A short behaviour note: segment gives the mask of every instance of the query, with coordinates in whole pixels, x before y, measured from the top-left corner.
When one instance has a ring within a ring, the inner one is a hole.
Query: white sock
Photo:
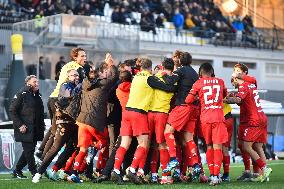
[[[133,173],[136,173],[136,170],[134,168],[130,167],[129,170],[130,171]]]
[[[120,174],[120,170],[114,168],[113,171],[118,174]]]

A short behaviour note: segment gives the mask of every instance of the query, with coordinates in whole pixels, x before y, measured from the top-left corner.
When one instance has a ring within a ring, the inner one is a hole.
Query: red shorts
[[[122,114],[122,118],[120,132],[120,136],[139,136],[145,134],[149,134],[148,121],[148,119],[147,114],[145,114],[133,111],[125,110]]]
[[[224,146],[229,148],[231,143],[232,133],[233,135],[233,128],[234,120],[233,118],[229,118],[225,120],[224,123],[226,127],[228,135],[228,141],[223,144]]]
[[[176,106],[170,113],[169,115],[168,122],[175,130],[180,131],[185,131],[189,132],[193,134],[195,133],[195,128],[197,120],[200,114],[200,111],[199,106],[193,105],[192,104],[190,105]]]
[[[267,128],[263,127],[258,127],[250,126],[247,124],[242,123],[239,127],[238,132],[238,139],[243,141],[250,142],[266,143],[267,141]]]
[[[201,128],[202,126],[202,130],[203,136],[206,142],[206,144],[222,144],[228,141],[228,135],[227,130],[224,123],[222,122],[217,122],[213,123],[202,123]]]
[[[152,136],[155,135],[156,141],[159,144],[163,143],[165,140],[164,134],[165,126],[167,122],[168,116],[169,115],[165,113],[153,112],[148,112],[148,119],[149,129],[150,131],[149,138],[152,139]]]
[[[83,123],[78,122],[75,124],[77,124],[79,128],[78,133],[78,147],[83,147],[87,148],[93,144],[93,141],[100,142],[102,147],[103,147],[107,146],[109,138],[108,131],[108,130],[106,127],[103,132],[101,132],[97,130],[93,127],[89,125],[87,125]]]

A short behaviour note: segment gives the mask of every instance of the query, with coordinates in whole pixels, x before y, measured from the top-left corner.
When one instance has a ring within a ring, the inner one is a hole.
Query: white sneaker
[[[216,176],[214,176],[209,184],[210,186],[214,186],[220,184],[220,181],[218,177]]]
[[[33,184],[34,183],[38,183],[41,177],[41,174],[37,173],[36,173],[32,179]]]

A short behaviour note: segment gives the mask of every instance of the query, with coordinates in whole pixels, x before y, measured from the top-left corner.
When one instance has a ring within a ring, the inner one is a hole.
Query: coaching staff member
[[[41,141],[43,139],[45,126],[44,121],[44,108],[40,93],[39,92],[39,83],[37,77],[34,75],[29,75],[25,80],[25,86],[15,95],[13,100],[10,106],[9,110],[13,123],[14,131],[14,135],[16,142],[22,142],[23,151],[17,163],[16,168],[13,172],[14,177],[21,178],[26,178],[22,173],[22,169],[27,165],[32,175],[36,174],[36,168],[34,156],[35,148],[37,141]]]

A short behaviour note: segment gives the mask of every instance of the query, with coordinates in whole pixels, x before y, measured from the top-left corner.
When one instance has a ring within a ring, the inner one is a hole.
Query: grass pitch
[[[161,189],[165,188],[170,189],[180,189],[191,188],[198,189],[213,188],[213,187],[222,189],[226,188],[227,189],[284,189],[284,160],[277,161],[272,161],[267,163],[273,170],[273,171],[270,177],[270,181],[263,183],[241,182],[236,181],[237,176],[239,176],[243,170],[243,164],[231,164],[231,168],[230,172],[231,182],[227,183],[222,183],[217,186],[209,186],[209,183],[203,184],[194,182],[192,183],[179,183],[171,185],[158,185],[154,184],[142,185],[137,186],[130,183],[126,183],[125,185],[117,185],[110,182],[106,182],[102,184],[95,184],[91,182],[85,182],[81,184],[70,183],[63,181],[55,182],[51,181],[44,177],[40,181],[39,183],[35,184],[31,183],[31,178],[22,180],[18,179],[14,179],[10,174],[0,174],[0,189],[92,189],[90,188],[97,189],[120,189],[124,188],[137,189],[154,189],[158,188]],[[208,171],[206,167],[206,172],[208,176]],[[207,165],[204,166],[207,167]]]

